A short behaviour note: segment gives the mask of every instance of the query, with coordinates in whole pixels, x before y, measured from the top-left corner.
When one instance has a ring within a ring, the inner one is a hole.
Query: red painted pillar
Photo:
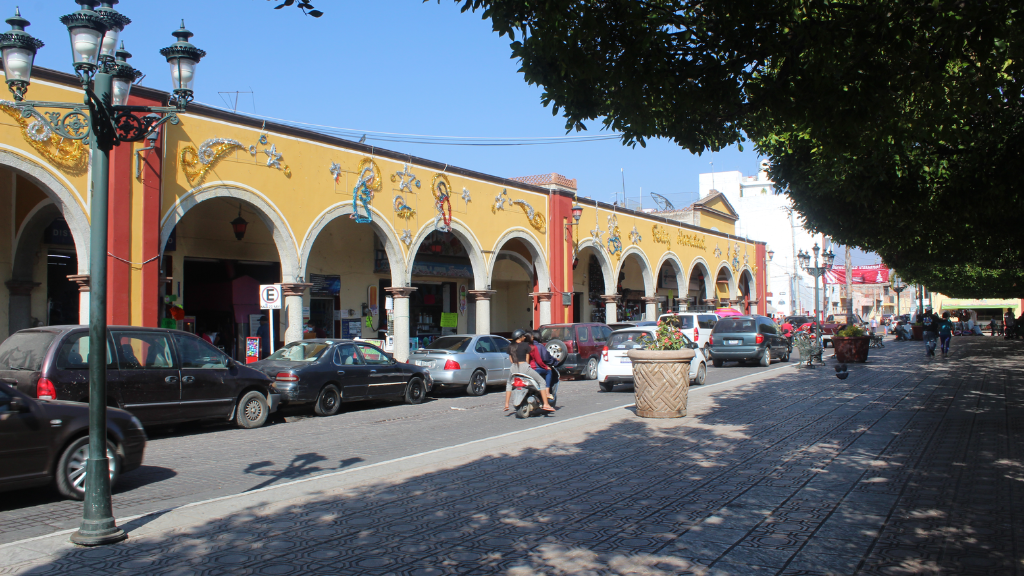
[[[568,307],[563,305],[563,294],[569,285],[570,303],[572,289],[571,276],[567,277],[567,269],[571,275],[571,263],[573,251],[572,237],[566,225],[572,221],[571,211],[572,203],[572,198],[553,191],[549,196],[549,250],[550,254],[549,267],[553,295],[551,303],[551,323],[561,323],[570,321],[573,316],[572,304]]]
[[[107,323],[113,325],[130,325],[132,296],[131,291],[131,213],[131,166],[132,144],[122,143],[111,150],[110,157],[108,214],[107,309]]]
[[[139,240],[142,244],[141,252],[143,264],[141,271],[141,295],[135,296],[141,298],[141,326],[158,327],[162,298],[161,292],[164,285],[160,272],[161,260],[158,256],[162,247],[159,245],[160,232],[163,145],[163,127],[155,141],[145,140],[135,146],[138,150],[155,144],[155,149],[141,152],[142,204],[142,236]],[[131,105],[148,106],[163,106],[164,102],[151,98],[147,98],[131,95],[129,101]],[[135,178],[135,158],[133,154],[130,178]]]
[[[755,256],[757,264],[757,276],[756,280],[757,292],[756,296],[757,302],[757,314],[766,315],[766,310],[767,304],[766,300],[767,288],[766,290],[767,277],[766,244],[758,243],[756,246]]]

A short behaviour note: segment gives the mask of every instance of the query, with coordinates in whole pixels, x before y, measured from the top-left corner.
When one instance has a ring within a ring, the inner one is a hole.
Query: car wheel
[[[586,379],[591,380],[597,380],[597,374],[598,362],[596,358],[592,358],[587,361],[585,371],[585,375]]]
[[[614,387],[614,383],[599,383],[600,390],[603,392],[612,392]]]
[[[405,398],[405,402],[408,404],[418,404],[422,403],[426,395],[426,390],[423,382],[419,377],[414,377],[409,382],[406,389]]]
[[[314,407],[314,412],[319,416],[332,416],[338,413],[341,403],[341,397],[338,388],[332,384],[328,384],[321,390]]]
[[[486,392],[486,376],[483,371],[477,370],[472,376],[469,384],[468,384],[466,389],[467,393],[473,396],[483,396]]]
[[[706,343],[701,350],[704,357],[709,360],[711,359],[711,350],[710,348]]]
[[[759,360],[760,366],[765,367],[770,366],[771,361],[770,352],[770,348],[766,346],[762,355]]]
[[[269,410],[266,398],[263,394],[257,391],[250,391],[241,398],[236,409],[236,422],[240,427],[248,429],[257,428],[261,426],[266,422]]]
[[[566,344],[562,341],[558,339],[552,339],[545,344],[545,346],[555,361],[554,367],[561,366],[565,361],[568,354],[568,350]]]
[[[719,359],[714,359],[713,358],[712,363],[714,367],[719,368],[723,366],[723,361]]]
[[[706,363],[701,362],[698,367],[696,375],[691,385],[703,385],[706,380]]]
[[[87,435],[77,439],[66,448],[58,460],[55,476],[56,487],[61,495],[69,499],[84,500],[87,473],[86,469],[89,447],[89,439]],[[107,457],[109,461],[110,481],[111,486],[115,485],[120,472],[120,461],[114,444],[108,440],[106,445]]]

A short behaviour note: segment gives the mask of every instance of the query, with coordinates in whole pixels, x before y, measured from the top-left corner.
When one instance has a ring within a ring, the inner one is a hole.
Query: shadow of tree
[[[620,419],[597,429],[565,433],[563,438],[415,472],[395,475],[367,484],[333,489],[301,500],[265,503],[174,532],[146,534],[104,549],[70,549],[42,565],[17,567],[29,575],[84,573],[453,574],[564,575],[797,574],[1020,573],[1022,494],[1021,438],[1024,397],[1014,379],[1019,347],[989,346],[982,342],[962,342],[962,365],[927,363],[919,347],[882,349],[873,365],[851,365],[849,378],[840,382],[831,369],[781,373],[754,384],[743,384],[691,400],[690,416],[681,420]],[[325,460],[307,452],[276,472],[266,463],[253,463],[251,471],[272,481]]]

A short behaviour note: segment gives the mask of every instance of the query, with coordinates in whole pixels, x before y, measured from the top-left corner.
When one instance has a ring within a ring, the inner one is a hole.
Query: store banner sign
[[[310,281],[312,285],[310,288],[310,295],[314,297],[328,297],[338,295],[340,291],[341,280],[339,275],[310,274]]]
[[[422,262],[418,261],[413,264],[412,276],[427,277],[466,278],[473,278],[472,267],[467,264],[446,264],[430,262]]]

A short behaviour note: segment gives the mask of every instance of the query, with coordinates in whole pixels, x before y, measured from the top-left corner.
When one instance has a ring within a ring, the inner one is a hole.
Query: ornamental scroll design
[[[0,100],[0,109],[18,122],[25,140],[44,157],[53,164],[64,171],[75,175],[84,173],[88,166],[88,147],[83,140],[71,140],[63,138],[51,129],[46,121],[36,111],[28,117],[23,116],[22,109],[17,107],[11,101]]]
[[[616,215],[608,216],[608,232],[609,236],[607,242],[608,251],[610,255],[615,255],[620,257],[623,251],[623,247],[621,239],[620,232]]]
[[[435,206],[434,229],[441,232],[451,232],[452,212],[450,199],[451,193],[451,185],[446,175],[442,173],[436,173],[432,180],[431,189],[435,202]]]
[[[283,156],[276,148],[276,144],[271,144],[269,148],[259,149],[259,145],[266,146],[269,142],[268,135],[264,133],[258,138],[258,143],[248,146],[237,140],[226,138],[214,138],[205,140],[197,149],[191,145],[184,146],[179,155],[179,160],[184,173],[191,186],[197,186],[202,183],[209,171],[221,160],[229,154],[238,150],[246,151],[255,158],[260,150],[267,156],[266,167],[282,171],[286,177],[291,178],[291,172],[289,166],[283,163]]]
[[[495,196],[494,203],[491,207],[492,213],[497,213],[497,211],[504,211],[506,202],[511,206],[517,206],[523,210],[526,215],[529,222],[535,229],[542,233],[546,233],[546,219],[543,213],[534,209],[529,203],[521,199],[512,199],[508,194],[507,189],[503,189],[502,192]]]

